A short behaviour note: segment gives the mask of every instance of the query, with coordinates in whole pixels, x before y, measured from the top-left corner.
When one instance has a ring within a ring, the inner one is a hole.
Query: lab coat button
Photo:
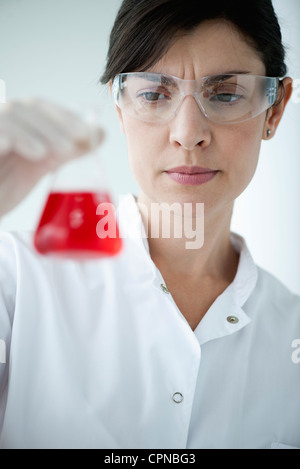
[[[182,393],[178,392],[177,392],[173,394],[172,398],[175,403],[179,404],[183,401],[183,397]]]
[[[170,293],[167,287],[165,286],[167,285],[161,284],[161,288],[163,292],[169,294]]]
[[[239,320],[236,316],[229,316],[228,315],[227,320],[230,324],[236,324],[240,321]]]

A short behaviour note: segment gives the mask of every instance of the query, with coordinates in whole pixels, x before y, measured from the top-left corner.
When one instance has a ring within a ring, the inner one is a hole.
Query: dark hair
[[[238,0],[143,0],[123,0],[111,32],[106,68],[100,80],[102,84],[106,84],[120,73],[136,71],[144,71],[158,61],[168,49],[175,34],[187,32],[194,29],[205,20],[222,19],[233,23],[260,55],[265,66],[267,76],[282,77],[286,75],[287,69],[285,62],[285,54],[280,27],[271,0],[249,0],[245,2]]]

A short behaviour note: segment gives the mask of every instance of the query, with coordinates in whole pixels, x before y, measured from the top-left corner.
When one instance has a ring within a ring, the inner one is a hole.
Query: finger
[[[34,98],[31,102],[33,103],[34,107],[49,118],[60,128],[63,133],[67,135],[72,139],[84,140],[88,139],[88,132],[87,125],[79,115],[59,105],[38,98]]]
[[[89,125],[84,122],[75,114],[69,111],[47,102],[39,100],[26,100],[6,104],[1,110],[0,115],[0,135],[1,139],[0,148],[0,155],[5,155],[13,151],[30,160],[42,160],[48,156],[65,159],[83,155],[96,147],[104,138],[104,133],[102,129],[93,125]],[[6,112],[3,111],[5,107]]]
[[[99,127],[85,123],[67,111],[62,114],[67,116],[63,121],[61,115],[57,110],[58,109],[46,103],[40,104],[34,104],[34,112],[32,112],[32,108],[22,102],[14,105],[13,113],[14,119],[18,121],[21,126],[36,139],[44,143],[52,156],[59,159],[66,160],[87,153],[98,146],[103,141],[104,133]],[[42,112],[39,106],[44,108]]]
[[[4,119],[0,120],[0,134],[4,141],[4,136],[7,143],[9,141],[9,152],[14,152],[26,158],[34,161],[42,159],[46,157],[47,153],[47,149],[45,145],[40,140],[35,138],[21,126],[13,119],[9,115]],[[7,148],[8,144],[5,144]]]
[[[98,122],[94,119],[90,122],[88,122],[80,115],[59,105],[40,99],[33,99],[33,102],[37,110],[38,110],[45,115],[60,129],[63,134],[67,135],[76,142],[91,141],[93,145],[99,145],[104,139],[104,132],[97,123]]]
[[[20,102],[21,103],[15,103],[11,115],[15,123],[18,123],[19,127],[23,129],[27,134],[31,135],[34,140],[44,144],[49,151],[49,153],[62,154],[68,154],[74,150],[74,141],[63,132],[61,128],[46,115],[35,108],[34,110],[25,104]]]

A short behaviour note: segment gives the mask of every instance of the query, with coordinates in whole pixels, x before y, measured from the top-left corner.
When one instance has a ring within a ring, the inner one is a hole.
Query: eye
[[[161,90],[157,89],[153,90],[145,89],[147,90],[140,90],[137,94],[137,99],[141,99],[144,103],[149,104],[160,104],[168,102],[172,99],[171,93],[166,90]]]
[[[221,93],[215,95],[210,98],[210,101],[224,103],[233,103],[243,98],[243,96],[242,95],[226,93]]]
[[[153,102],[161,100],[166,98],[166,96],[164,94],[156,92],[143,92],[145,93],[141,93],[138,97],[143,97],[146,101]]]
[[[245,95],[243,89],[235,84],[227,83],[217,83],[210,87],[209,87],[204,91],[203,96],[211,102],[216,104],[231,105],[240,103],[241,101],[245,99]]]

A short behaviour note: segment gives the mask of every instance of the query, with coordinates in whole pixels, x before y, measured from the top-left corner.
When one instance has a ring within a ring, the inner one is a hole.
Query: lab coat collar
[[[258,271],[253,259],[244,239],[239,235],[235,233],[231,233],[231,242],[234,248],[240,255],[240,257],[237,272],[233,282],[228,288],[229,291],[232,291],[232,294],[237,304],[242,307],[246,302],[250,296],[254,289],[256,285],[258,277]]]
[[[251,319],[242,308],[254,290],[258,277],[258,273],[257,268],[243,238],[239,235],[235,233],[231,233],[231,241],[234,248],[240,255],[238,267],[234,280],[220,296],[215,301],[209,309],[195,330],[195,334],[201,346],[209,341],[230,335],[241,330],[251,322]]]
[[[215,301],[209,309],[195,330],[195,334],[201,346],[209,341],[230,335],[241,330],[251,322],[251,319],[242,308],[254,290],[258,277],[258,273],[257,268],[249,251],[244,239],[239,235],[235,233],[231,233],[231,242],[234,248],[240,255],[238,267],[234,280],[220,296]]]
[[[241,330],[251,322],[250,318],[244,311],[235,301],[229,290],[227,290],[220,295],[214,302],[200,322],[195,330],[195,334],[200,344],[201,345],[215,339],[218,339],[235,333]],[[233,318],[236,322],[231,322]]]
[[[201,345],[212,340],[230,335],[242,329],[250,323],[251,319],[242,308],[253,291],[257,282],[258,274],[257,268],[246,244],[244,239],[239,235],[235,233],[231,233],[231,242],[233,247],[240,255],[238,267],[234,280],[220,296],[215,301],[209,309],[195,330],[195,334],[200,344]],[[164,280],[159,270],[153,262],[150,255],[148,242],[139,210],[134,196],[130,194],[125,198],[120,206],[120,224],[123,225],[123,233],[136,243],[136,248],[143,251],[147,265],[152,272],[152,282],[155,287],[161,291],[161,285]],[[236,318],[238,322],[231,322],[230,317]],[[131,224],[127,223],[130,218]]]

